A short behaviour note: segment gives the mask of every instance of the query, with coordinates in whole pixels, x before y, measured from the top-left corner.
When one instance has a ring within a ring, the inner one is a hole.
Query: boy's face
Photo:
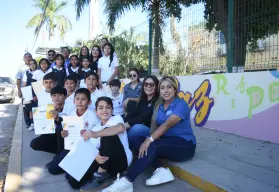
[[[60,105],[64,104],[66,97],[64,94],[57,94],[59,93],[51,95],[52,100],[55,105]]]
[[[110,87],[112,94],[118,94],[119,93],[119,89],[121,89],[117,86],[110,86]]]
[[[94,88],[92,89],[96,88],[96,87],[98,83],[97,78],[93,75],[91,75],[85,79],[85,84],[86,82],[87,88],[91,89],[89,88]]]
[[[74,99],[74,103],[77,109],[78,110],[82,110],[82,111],[87,109],[90,104],[91,104],[91,100],[89,101],[86,95],[82,93],[77,93],[79,94],[76,94]]]
[[[72,80],[66,80],[64,86],[69,94],[70,93],[71,93],[75,91],[76,87],[76,83]]]
[[[50,91],[54,86],[55,88],[56,83],[52,80],[51,79],[49,80],[45,80],[43,81],[43,85],[47,92],[51,92]]]

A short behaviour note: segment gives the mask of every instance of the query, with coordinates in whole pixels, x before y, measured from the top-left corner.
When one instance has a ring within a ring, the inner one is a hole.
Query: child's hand
[[[100,80],[99,84],[99,88],[102,89],[103,88],[102,83]]]
[[[83,134],[86,130],[84,129],[80,131],[81,137]]]
[[[86,132],[85,130],[82,134],[82,136],[85,141],[91,138],[91,131],[86,130]]]
[[[58,112],[55,110],[51,110],[50,112],[52,115],[55,121],[58,121],[59,119]]]
[[[68,136],[69,134],[68,130],[62,130],[61,133],[62,138],[64,138]]]
[[[102,156],[99,154],[98,154],[95,159],[99,164],[104,164],[109,158],[110,157]]]
[[[127,105],[129,101],[129,98],[128,98],[124,100],[123,103],[123,107],[126,108],[127,108]]]

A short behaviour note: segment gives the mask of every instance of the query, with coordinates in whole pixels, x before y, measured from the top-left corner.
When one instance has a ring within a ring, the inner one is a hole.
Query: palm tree
[[[56,2],[56,0],[33,0],[34,2],[34,7],[39,8],[41,12],[32,17],[29,21],[26,26],[28,28],[35,27],[35,32],[34,30],[35,36],[35,42],[40,32],[43,25],[46,25],[49,35],[49,40],[54,36],[54,32],[56,28],[60,33],[60,37],[63,39],[66,32],[68,32],[72,27],[71,23],[67,17],[63,15],[58,14],[62,9],[66,7],[67,3],[66,1],[63,1],[59,3]]]
[[[162,44],[162,29],[165,24],[165,19],[170,18],[168,17],[173,16],[178,19],[182,18],[181,17],[181,9],[180,5],[188,5],[190,0],[182,0],[178,1],[172,0],[117,0],[105,0],[105,12],[107,13],[108,21],[108,25],[111,32],[116,28],[114,26],[117,19],[124,15],[126,10],[127,11],[132,8],[136,8],[141,7],[143,11],[147,12],[149,16],[152,20],[153,44],[153,65],[152,70],[154,74],[159,75],[159,49]],[[77,18],[79,18],[80,14],[83,10],[84,6],[89,4],[91,0],[76,0],[75,5],[76,6]]]

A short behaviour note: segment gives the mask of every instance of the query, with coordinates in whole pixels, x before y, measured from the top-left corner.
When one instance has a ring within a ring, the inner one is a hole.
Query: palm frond
[[[91,0],[77,0],[75,1],[76,13],[76,18],[79,19],[81,14],[84,9],[84,7],[90,4]]]
[[[64,39],[64,37],[65,33],[72,29],[72,25],[68,18],[63,15],[58,15],[60,16],[56,16],[56,19],[55,17],[57,25],[56,26],[60,33],[60,38],[63,39]]]
[[[56,6],[54,10],[54,12],[58,12],[62,9],[66,7],[68,3],[67,1],[63,1],[61,2],[57,5]]]
[[[26,25],[26,28],[36,27],[40,25],[41,20],[42,16],[42,14],[36,14],[36,15],[32,17]]]

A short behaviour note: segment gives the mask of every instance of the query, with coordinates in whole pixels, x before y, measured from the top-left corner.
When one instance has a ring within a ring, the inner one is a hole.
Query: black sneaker
[[[80,191],[83,192],[92,192],[99,191],[99,190],[108,186],[111,184],[112,184],[113,180],[111,176],[107,173],[94,173],[94,175],[93,179],[80,188]]]

